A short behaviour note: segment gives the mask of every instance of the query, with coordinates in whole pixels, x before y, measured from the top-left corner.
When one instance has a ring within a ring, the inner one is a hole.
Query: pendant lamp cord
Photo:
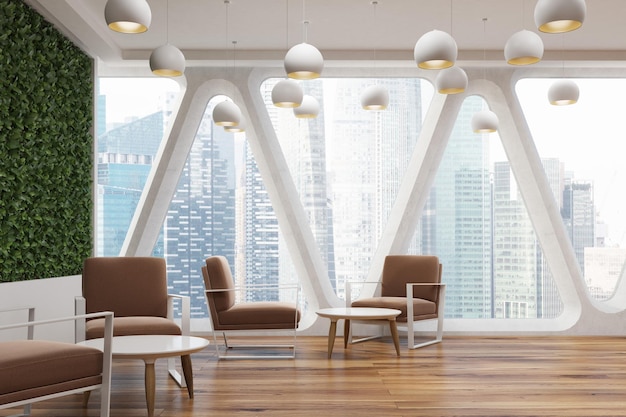
[[[373,7],[373,18],[374,28],[377,28],[377,8],[378,2],[377,0],[373,0],[371,3]],[[376,35],[373,44],[374,65],[376,65],[377,61],[377,49],[376,45],[377,41],[377,37]]]
[[[302,3],[302,9],[303,29],[303,42],[306,43],[308,42],[308,26],[309,22],[306,18],[306,14],[305,9],[306,9],[305,0],[303,0]]]
[[[230,0],[224,0],[224,4],[226,5],[226,42],[228,45],[229,37],[229,10]]]
[[[565,77],[565,57],[564,46],[564,42],[565,36],[564,38],[564,33],[561,33],[561,49],[562,67],[562,75],[564,79]]]
[[[453,0],[450,0],[450,35],[453,36],[454,36],[453,29]]]
[[[167,0],[166,3],[166,44],[169,44],[169,0]]]
[[[481,20],[483,20],[483,79],[486,79],[486,26],[487,18],[485,17]]]

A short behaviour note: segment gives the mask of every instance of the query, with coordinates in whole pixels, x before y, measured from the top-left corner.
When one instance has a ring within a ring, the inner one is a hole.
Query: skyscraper
[[[118,256],[151,168],[152,163],[163,135],[163,112],[157,112],[148,116],[123,125],[98,136],[98,188],[97,197],[100,201],[98,207],[98,230],[97,255],[102,256]]]
[[[473,133],[469,127],[472,115],[483,108],[483,100],[478,97],[469,97],[463,104],[450,137],[424,210],[421,223],[422,243],[424,253],[438,255],[443,266],[443,281],[447,284],[446,297],[446,317],[461,318],[484,318],[491,317],[493,308],[492,267],[492,190],[489,168],[489,142],[484,136]]]

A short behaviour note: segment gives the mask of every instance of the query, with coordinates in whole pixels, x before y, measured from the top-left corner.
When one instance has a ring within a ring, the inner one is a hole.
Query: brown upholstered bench
[[[109,416],[110,400],[111,343],[113,322],[113,313],[95,313],[87,315],[40,321],[33,321],[7,326],[0,326],[0,330],[22,327],[29,328],[28,339],[0,342],[0,409],[25,405],[24,414],[29,415],[30,403],[73,393],[87,392],[98,388],[102,389],[100,416]],[[108,341],[104,352],[98,349],[69,343],[43,340],[33,340],[33,326],[42,324],[104,316],[109,330],[104,339]]]

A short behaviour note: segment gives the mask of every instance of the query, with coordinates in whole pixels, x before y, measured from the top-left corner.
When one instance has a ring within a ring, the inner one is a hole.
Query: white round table
[[[142,359],[145,364],[145,383],[146,399],[149,417],[154,416],[155,388],[155,371],[154,364],[157,359],[177,356],[181,356],[182,368],[189,396],[193,399],[193,378],[190,354],[200,351],[209,345],[209,341],[203,338],[188,336],[162,335],[136,335],[132,336],[116,336],[112,338],[112,359]],[[97,348],[102,350],[104,338],[85,340],[79,344]]]
[[[350,329],[350,320],[377,321],[385,320],[389,322],[390,329],[397,355],[400,356],[399,339],[396,323],[396,317],[401,314],[401,311],[396,309],[360,307],[347,307],[345,308],[330,308],[322,309],[316,312],[317,316],[331,319],[328,340],[328,358],[331,358],[336,332],[337,321],[341,319],[345,319],[344,328],[344,348],[347,347]]]

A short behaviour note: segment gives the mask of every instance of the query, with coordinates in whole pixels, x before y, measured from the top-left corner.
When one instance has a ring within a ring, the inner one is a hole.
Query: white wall
[[[35,307],[35,319],[40,320],[74,315],[74,297],[82,293],[80,275],[42,279],[17,282],[0,283],[0,311],[20,307]],[[58,323],[37,327],[35,331],[35,338],[72,342],[74,341],[74,331],[73,322]],[[5,313],[0,313],[0,325],[10,324],[27,321],[28,311],[13,311]],[[0,333],[0,341],[24,337],[26,330],[20,334],[16,331],[6,331]]]

